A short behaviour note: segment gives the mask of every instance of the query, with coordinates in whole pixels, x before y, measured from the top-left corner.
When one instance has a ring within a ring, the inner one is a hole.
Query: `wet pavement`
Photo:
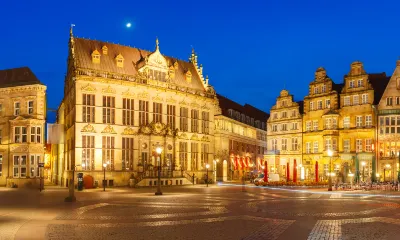
[[[106,193],[99,189],[76,192],[77,202],[68,204],[63,201],[68,193],[67,189],[54,187],[41,192],[30,190],[0,188],[0,239],[172,239],[267,239],[271,240],[298,239],[396,239],[400,230],[400,200],[399,195],[387,193],[375,195],[360,193],[327,192],[323,189],[315,190],[297,190],[245,187],[232,185],[220,186],[213,185],[209,187],[199,185],[195,186],[175,187],[163,188],[163,196],[155,196],[152,188],[131,189],[127,188],[117,189],[107,189]]]

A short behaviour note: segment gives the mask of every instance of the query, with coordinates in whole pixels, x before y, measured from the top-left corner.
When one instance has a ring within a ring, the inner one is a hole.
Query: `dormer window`
[[[107,55],[108,54],[108,50],[107,46],[103,46],[102,49],[103,55]]]
[[[192,75],[189,69],[186,73],[186,81],[189,83],[191,83],[192,79]]]
[[[100,63],[100,53],[96,50],[94,51],[93,51],[91,55],[92,57],[92,62],[98,64],[96,63]]]
[[[124,65],[124,57],[120,54],[118,54],[115,59],[117,66],[117,67],[121,67],[121,69]]]

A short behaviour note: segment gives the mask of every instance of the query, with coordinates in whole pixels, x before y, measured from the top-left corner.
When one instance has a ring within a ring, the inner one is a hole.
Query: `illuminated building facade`
[[[53,152],[53,156],[57,156],[59,184],[66,186],[74,169],[92,178],[95,185],[101,185],[104,167],[106,171],[107,184],[115,186],[128,185],[130,178],[140,182],[146,179],[156,178],[158,165],[162,167],[162,185],[183,184],[181,180],[174,182],[177,177],[187,182],[194,173],[199,179],[205,175],[207,162],[211,165],[210,172],[214,171],[212,163],[214,156],[214,115],[220,111],[214,89],[208,82],[208,78],[203,77],[203,67],[197,63],[197,56],[193,50],[189,62],[162,55],[157,41],[155,50],[151,52],[126,46],[74,37],[71,29],[67,74],[65,81],[64,99],[59,109],[58,122],[65,125],[65,144],[57,146],[58,150]],[[164,149],[159,157],[155,150],[159,145]],[[148,180],[145,185],[156,183]]]
[[[338,122],[339,120],[339,93],[341,88],[341,84],[336,84],[328,77],[324,68],[320,67],[315,73],[315,78],[309,85],[309,93],[304,99],[304,110],[302,126],[303,126],[303,146],[302,150],[303,156],[303,164],[308,170],[305,177],[307,179],[315,179],[315,167],[317,160],[319,165],[319,177],[326,180],[329,168],[329,159],[327,156],[327,150],[330,149],[337,153],[338,148],[339,136]]]
[[[303,170],[303,177],[306,170],[302,165],[302,121],[303,101],[295,102],[292,95],[286,90],[282,90],[276,100],[276,104],[270,109],[270,117],[267,124],[268,128],[267,134],[268,144],[268,150],[266,155],[266,159],[268,164],[269,172],[278,174],[285,180],[287,176],[287,166],[289,166],[289,179],[293,179],[293,172],[291,168],[293,168],[295,159],[300,168],[299,175]]]
[[[39,167],[39,163],[43,163],[44,159],[44,128],[46,116],[46,87],[37,78],[30,69],[26,67],[12,69],[0,70],[0,186],[6,186],[11,187],[16,185],[19,187],[39,186],[39,178],[43,176],[43,170]]]
[[[221,95],[217,95],[219,101],[219,105],[222,113],[215,116],[215,146],[216,152],[215,157],[216,171],[216,178],[218,181],[239,180],[244,174],[247,179],[250,172],[254,170],[253,174],[257,172],[261,169],[263,162],[263,157],[267,148],[267,143],[266,139],[267,135],[266,126],[266,122],[269,116],[268,114],[248,104],[241,105]]]
[[[395,70],[389,81],[381,99],[379,100],[378,111],[379,127],[377,133],[378,137],[377,151],[378,158],[377,169],[377,178],[383,181],[397,181],[397,177],[400,147],[400,61],[398,59]]]

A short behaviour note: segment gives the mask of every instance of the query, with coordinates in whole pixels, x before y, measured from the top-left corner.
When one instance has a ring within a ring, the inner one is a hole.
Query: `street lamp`
[[[158,146],[156,149],[156,153],[157,153],[159,159],[158,160],[158,174],[157,189],[157,193],[156,191],[155,195],[162,195],[161,188],[161,175],[160,177],[161,173],[161,154],[163,150],[162,147]]]
[[[206,170],[207,174],[206,173],[207,177],[206,182],[208,188],[208,170],[210,166],[207,162],[206,166]]]
[[[331,170],[332,161],[332,157],[333,153],[331,149],[328,149],[327,153],[330,158],[329,171],[328,186],[328,191],[332,191],[332,173],[331,175],[332,169]]]
[[[106,183],[106,170],[108,163],[107,161],[107,163],[103,163],[104,176],[103,179],[103,191],[105,191]]]
[[[365,181],[364,177],[365,179],[364,173],[366,162],[364,161],[361,163],[363,168],[362,174],[363,176],[363,182],[365,182]]]

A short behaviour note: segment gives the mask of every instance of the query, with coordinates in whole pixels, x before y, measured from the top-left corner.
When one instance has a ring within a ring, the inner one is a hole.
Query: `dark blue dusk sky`
[[[0,44],[1,48],[0,69],[28,66],[48,88],[48,107],[56,108],[62,99],[64,76],[66,69],[67,50],[70,24],[75,23],[74,35],[94,39],[134,46],[150,50],[154,49],[156,36],[159,37],[161,53],[187,60],[193,46],[198,54],[198,61],[203,64],[205,73],[217,92],[242,104],[248,103],[268,112],[284,85],[294,95],[296,100],[300,100],[307,94],[309,82],[313,80],[315,70],[320,66],[325,67],[329,76],[337,83],[343,82],[343,75],[348,72],[350,63],[356,60],[362,61],[366,70],[371,73],[384,72],[391,76],[400,53],[400,0],[308,0],[220,1],[216,0],[190,1],[163,1],[159,0],[145,1],[123,0],[113,1],[13,0],[2,0],[1,5],[0,23],[1,29]],[[128,21],[133,25],[129,30],[125,26]]]

